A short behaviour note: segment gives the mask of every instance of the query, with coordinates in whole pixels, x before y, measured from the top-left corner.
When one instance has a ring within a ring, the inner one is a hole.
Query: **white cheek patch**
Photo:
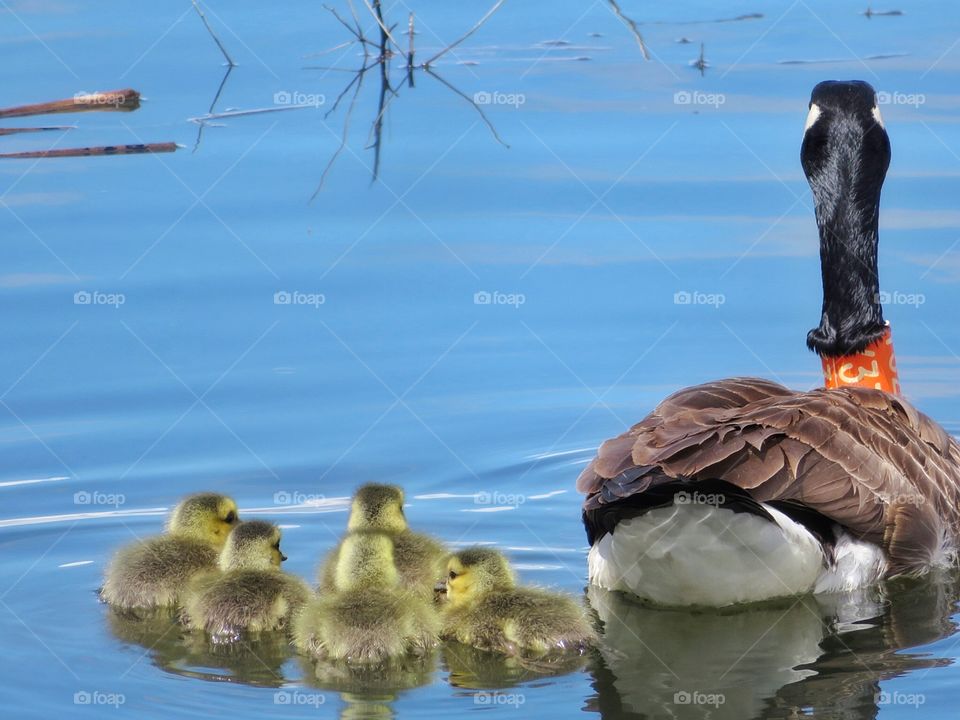
[[[879,107],[876,104],[872,109],[872,114],[877,124],[882,128],[884,128],[884,124]]]
[[[804,132],[808,131],[816,122],[819,118],[821,114],[821,110],[817,104],[811,104],[804,128]]]

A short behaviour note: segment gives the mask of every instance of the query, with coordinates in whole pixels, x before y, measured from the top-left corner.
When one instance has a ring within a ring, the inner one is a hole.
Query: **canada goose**
[[[439,620],[430,600],[424,598],[422,592],[408,590],[394,564],[394,542],[390,535],[382,533],[361,532],[348,534],[339,549],[332,587],[324,590],[306,606],[294,623],[294,644],[301,650],[319,659],[344,660],[360,665],[380,663],[409,654],[424,654],[436,644]]]
[[[310,589],[302,580],[280,570],[281,563],[287,559],[280,550],[281,530],[270,522],[256,520],[241,523],[231,532],[219,559],[219,571],[200,575],[191,582],[183,601],[183,621],[188,627],[205,630],[217,639],[233,637],[240,632],[256,632],[282,629],[287,626],[292,615],[300,609],[311,595]]]
[[[471,547],[451,555],[448,562],[447,605],[443,608],[441,637],[478,648],[511,655],[524,654],[545,654],[553,651],[572,650],[581,651],[595,640],[595,634],[588,621],[584,610],[569,597],[534,588],[518,587],[512,570],[505,556],[493,548]]]
[[[167,524],[167,533],[134,543],[118,551],[108,566],[101,595],[106,602],[118,609],[133,611],[172,607],[176,605],[189,580],[198,572],[216,568],[219,551],[223,546],[230,531],[238,521],[237,503],[227,496],[211,493],[199,493],[185,498],[173,509]]]
[[[403,508],[404,492],[399,486],[370,483],[359,487],[353,498],[348,523],[348,533],[358,533],[371,532],[388,534],[394,542],[393,557],[404,587],[417,592],[426,598],[432,598],[435,586],[442,581],[447,551],[441,544],[429,536],[411,531],[408,526]],[[319,572],[320,592],[328,591],[334,587],[339,555],[344,541],[328,554]]]
[[[626,591],[660,604],[719,606],[810,592],[842,591],[954,561],[960,509],[960,446],[936,423],[896,395],[895,367],[877,364],[875,352],[890,341],[878,295],[877,250],[880,191],[890,158],[890,147],[873,88],[865,82],[822,82],[813,89],[801,152],[802,166],[813,193],[820,239],[823,304],[820,325],[808,334],[807,345],[824,359],[825,370],[848,369],[862,360],[869,368],[838,379],[834,373],[827,387],[799,393],[760,378],[731,378],[684,389],[666,398],[649,416],[620,436],[605,442],[576,482],[586,497],[582,514],[589,542],[588,570],[591,582],[604,588]]]

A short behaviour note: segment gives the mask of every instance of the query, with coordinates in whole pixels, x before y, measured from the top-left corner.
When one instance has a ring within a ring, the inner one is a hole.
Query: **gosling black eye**
[[[273,548],[279,551],[280,547],[280,541],[277,541],[273,546]]]
[[[229,511],[225,519],[225,523],[231,524],[235,522],[236,518],[236,513],[233,511]]]
[[[457,573],[456,572],[451,570],[449,573],[449,579],[453,580],[454,579],[457,577]]]

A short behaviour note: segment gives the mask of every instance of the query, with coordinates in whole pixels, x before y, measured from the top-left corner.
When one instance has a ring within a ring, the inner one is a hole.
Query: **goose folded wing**
[[[763,379],[735,378],[684,389],[664,400],[649,416],[620,436],[605,443],[577,481],[578,489],[586,493],[585,512],[598,511],[636,496],[681,479],[693,481],[721,480],[747,492],[755,501],[802,504],[861,537],[887,548],[892,570],[903,571],[929,562],[938,549],[947,525],[955,532],[959,502],[957,470],[960,465],[958,445],[939,425],[900,398],[865,388],[795,392]]]

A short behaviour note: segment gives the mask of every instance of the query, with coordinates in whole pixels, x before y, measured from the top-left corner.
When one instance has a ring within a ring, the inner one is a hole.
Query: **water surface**
[[[507,551],[525,581],[584,594],[586,548],[573,481],[600,442],[638,420],[668,391],[716,377],[757,374],[803,389],[819,382],[818,364],[802,344],[819,311],[819,272],[812,202],[797,159],[810,87],[824,78],[863,78],[881,91],[894,157],[884,191],[880,266],[906,394],[951,431],[957,430],[960,331],[951,312],[960,270],[960,129],[957,124],[958,27],[951,3],[909,2],[882,8],[904,14],[866,17],[859,6],[824,2],[622,3],[652,54],[645,63],[634,36],[606,2],[506,3],[478,32],[408,83],[399,57],[384,77],[353,47],[348,33],[318,2],[205,4],[208,19],[239,65],[224,79],[223,58],[188,2],[105,4],[70,0],[0,4],[4,107],[129,86],[147,98],[138,111],[41,118],[43,124],[76,124],[71,131],[0,137],[4,152],[174,140],[185,147],[170,155],[4,161],[0,165],[0,332],[0,443],[3,700],[19,717],[104,716],[108,708],[142,717],[230,715],[382,717],[454,714],[694,718],[947,716],[957,681],[956,577],[938,576],[848,598],[809,598],[734,614],[653,611],[591,589],[589,599],[608,631],[603,647],[573,667],[527,666],[448,647],[424,664],[381,678],[318,678],[282,645],[265,643],[247,652],[210,649],[171,626],[123,624],[97,602],[96,591],[111,551],[160,528],[164,514],[183,493],[206,488],[230,492],[246,514],[282,523],[290,570],[308,578],[344,528],[349,493],[363,480],[395,481],[408,489],[410,522],[452,544],[493,543]],[[411,9],[415,14],[417,59],[425,60],[471,27],[490,5],[467,1],[384,5],[401,45]],[[296,97],[317,107],[221,118],[202,128],[187,120],[210,113],[281,107]],[[375,39],[375,23],[358,3],[364,31]],[[26,118],[0,122],[2,127],[37,125]]]

